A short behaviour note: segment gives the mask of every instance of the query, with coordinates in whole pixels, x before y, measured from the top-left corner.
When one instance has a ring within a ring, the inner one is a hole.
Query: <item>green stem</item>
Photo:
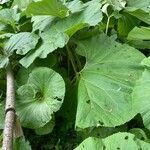
[[[106,27],[106,29],[105,33],[108,34],[108,32],[110,20],[110,18],[112,17],[108,16]]]
[[[73,69],[76,75],[78,72],[79,71],[77,71],[74,59],[72,53],[69,48],[67,44],[66,46],[67,52],[72,65]]]
[[[76,52],[74,52],[74,54],[76,58],[77,62],[77,67],[78,65],[79,70],[81,70],[82,66],[80,61],[78,57]]]

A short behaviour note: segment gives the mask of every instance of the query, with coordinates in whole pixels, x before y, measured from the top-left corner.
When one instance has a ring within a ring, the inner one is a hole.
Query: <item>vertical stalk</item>
[[[76,75],[78,73],[75,63],[72,53],[69,48],[67,44],[66,46],[67,52],[72,65],[73,69]]]
[[[12,150],[13,144],[13,133],[15,118],[15,92],[14,77],[10,64],[7,68],[7,86],[6,97],[5,114],[5,122],[3,134],[3,141],[2,150]]]
[[[108,34],[108,32],[110,20],[110,18],[112,17],[108,16],[106,27],[106,29],[105,33]]]

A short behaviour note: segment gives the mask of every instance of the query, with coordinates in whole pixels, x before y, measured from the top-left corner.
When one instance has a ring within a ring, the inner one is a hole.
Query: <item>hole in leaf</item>
[[[130,137],[126,136],[125,139],[126,140]]]
[[[85,102],[89,104],[90,102],[90,100],[88,100]]]
[[[100,136],[99,132],[98,134],[97,132],[97,136]]]
[[[59,101],[62,101],[62,99],[56,96],[56,97],[53,98],[56,99]]]
[[[145,138],[143,137],[139,138],[142,140],[145,140]]]
[[[99,124],[103,126],[105,124],[103,122],[99,121]]]

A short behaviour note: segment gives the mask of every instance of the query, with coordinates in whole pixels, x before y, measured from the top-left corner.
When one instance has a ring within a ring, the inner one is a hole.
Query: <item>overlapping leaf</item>
[[[13,150],[31,150],[31,147],[28,141],[26,141],[24,137],[22,137],[14,139],[13,146]]]
[[[128,7],[126,9],[127,12],[132,15],[136,17],[142,21],[148,24],[150,24],[150,14],[149,16],[150,8],[150,4],[149,0],[139,1],[141,0],[128,0]]]
[[[67,43],[70,37],[76,32],[84,27],[93,26],[97,25],[102,19],[102,12],[100,11],[101,5],[98,1],[91,1],[87,3],[86,2],[86,7],[84,11],[70,15],[69,17],[59,20],[55,23],[53,23],[49,29],[47,29],[41,33],[41,37],[43,42],[41,46],[37,49],[36,49],[24,57],[20,62],[24,67],[26,67],[30,66],[33,61],[38,57],[42,58],[46,58],[48,54],[52,52],[58,48],[60,48],[64,47]],[[45,24],[42,24],[42,28],[48,25],[47,22],[48,24],[47,20]]]
[[[150,144],[145,142],[141,140],[136,139],[134,135],[129,133],[125,133],[126,132],[122,133],[117,133],[108,137],[104,139],[100,139],[92,137],[90,137],[84,140],[75,150],[105,150],[103,149],[110,150],[137,150],[141,149],[144,150],[148,150],[150,146]]]
[[[145,59],[144,59],[142,63],[145,67],[145,71],[143,72],[142,76],[138,81],[134,89],[133,95],[133,99],[136,101],[136,105],[140,106],[139,107],[139,112],[141,113],[145,127],[149,129],[150,131],[150,116],[149,118],[150,112],[150,105],[149,101],[150,95],[149,89],[150,91],[150,57]]]
[[[132,45],[135,47],[142,49],[150,49],[150,28],[148,27],[135,27],[135,29],[134,27],[132,31],[131,29],[131,33],[130,31],[127,38],[131,46]]]
[[[39,37],[39,36],[33,33],[26,32],[22,32],[20,33],[11,35],[8,41],[5,43],[3,51],[3,54],[0,55],[0,68],[6,67],[8,65],[9,61],[9,57],[16,51],[17,54],[19,54],[23,55],[27,53],[29,51],[35,48],[36,44],[38,43]]]
[[[142,72],[142,68],[140,65],[140,63],[144,57],[140,52],[133,48],[125,44],[123,45],[116,42],[112,39],[104,35],[100,35],[91,39],[79,42],[78,43],[77,52],[81,55],[86,57],[86,65],[80,73],[79,85],[78,90],[78,105],[76,119],[76,126],[81,128],[85,128],[95,126],[104,126],[113,127],[124,123],[130,120],[137,112],[136,106],[132,107],[134,102],[131,97],[131,95],[135,82],[138,78]]]
[[[38,128],[42,127],[48,123],[52,118],[53,113],[57,111],[58,111],[62,104],[64,98],[65,90],[65,86],[64,82],[62,78],[59,74],[48,68],[42,67],[36,69],[32,71],[29,77],[27,84],[24,85],[19,88],[17,92],[18,93],[17,104],[17,113],[21,121],[23,126],[30,128]]]
[[[29,5],[27,8],[26,12],[27,14],[36,15],[48,15],[62,18],[66,17],[66,16],[68,13],[68,8],[61,3],[60,1],[56,0],[41,0],[43,1],[34,2],[30,4]]]

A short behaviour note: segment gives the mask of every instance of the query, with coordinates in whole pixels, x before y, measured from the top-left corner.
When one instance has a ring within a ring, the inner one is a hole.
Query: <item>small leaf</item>
[[[14,29],[16,25],[16,22],[18,22],[20,18],[20,14],[18,13],[13,9],[9,9],[5,8],[7,9],[1,9],[0,12],[0,22],[4,23],[5,24],[10,24]]]
[[[35,48],[36,45],[39,39],[39,36],[33,33],[26,32],[23,32],[16,34],[10,37],[10,38],[6,43],[5,47],[4,48],[8,55],[11,55],[16,49],[16,53],[22,55],[26,54],[26,53]]]
[[[15,139],[13,145],[13,150],[31,150],[31,147],[28,141],[27,141],[22,137]]]
[[[64,47],[67,42],[68,42],[69,38],[67,34],[57,31],[55,28],[52,28],[48,30],[42,33],[41,32],[41,37],[43,41],[43,43],[39,48],[34,50],[35,51],[31,51],[31,53],[27,54],[24,58],[20,60],[20,62],[23,66],[27,68],[29,66],[30,66],[37,57],[44,58],[46,58],[48,54],[54,51],[55,49]]]
[[[104,0],[104,2],[110,5],[115,9],[113,10],[118,10],[119,11],[123,9],[124,7],[125,9],[126,1],[124,0]]]
[[[42,127],[48,123],[52,118],[53,113],[57,111],[58,111],[62,104],[64,98],[65,90],[65,84],[62,78],[59,74],[49,68],[41,67],[40,68],[34,69],[29,76],[28,82],[17,90],[18,97],[17,98],[17,114],[19,117],[21,121],[23,126],[30,128],[34,128],[33,129]]]

